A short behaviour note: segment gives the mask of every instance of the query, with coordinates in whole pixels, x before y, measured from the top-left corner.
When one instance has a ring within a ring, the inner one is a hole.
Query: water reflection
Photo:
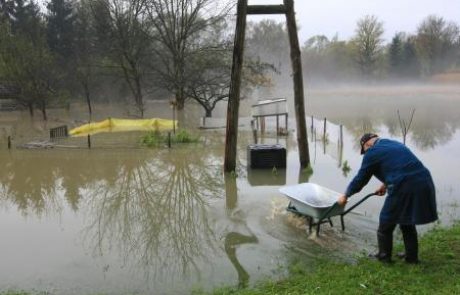
[[[16,205],[19,211],[25,215],[32,212],[40,216],[47,212],[57,212],[61,211],[63,205],[60,201],[57,194],[59,183],[58,172],[56,162],[45,157],[40,157],[33,161],[25,154],[7,153],[0,153],[0,162],[3,166],[0,171],[1,196],[4,201]]]
[[[79,259],[86,260],[82,272],[93,278],[93,286],[107,285],[108,293],[124,292],[117,288],[128,282],[127,288],[143,293],[178,293],[166,283],[178,284],[184,293],[194,284],[209,287],[232,284],[232,277],[240,288],[278,268],[269,262],[279,257],[283,264],[288,258],[294,261],[306,256],[313,259],[319,255],[343,255],[344,245],[349,247],[350,256],[363,248],[366,241],[374,241],[375,224],[368,221],[376,216],[380,206],[379,199],[371,200],[362,207],[363,216],[349,215],[346,230],[343,234],[340,229],[325,227],[322,239],[306,239],[303,220],[301,230],[288,220],[285,213],[286,200],[278,194],[277,186],[312,181],[339,190],[347,184],[348,180],[339,169],[349,164],[353,169],[359,168],[358,140],[364,130],[401,138],[396,110],[403,107],[383,100],[368,105],[350,104],[341,97],[334,104],[334,111],[327,101],[314,114],[345,127],[345,146],[336,145],[335,126],[328,123],[328,143],[321,146],[322,124],[317,128],[318,138],[311,131],[312,143],[309,147],[313,163],[314,175],[298,167],[296,138],[293,134],[285,138],[268,134],[260,140],[268,144],[279,142],[286,145],[288,156],[288,169],[252,171],[246,169],[246,146],[254,140],[251,131],[240,131],[238,141],[238,167],[235,175],[222,175],[221,170],[225,143],[224,130],[200,131],[205,143],[190,147],[175,147],[171,150],[124,149],[62,150],[42,151],[0,150],[0,205],[6,212],[2,216],[13,221],[9,233],[16,232],[24,237],[8,236],[13,247],[23,244],[35,254],[36,242],[33,235],[22,235],[23,215],[28,215],[28,221],[42,231],[51,232],[49,246],[57,251],[44,258],[50,260],[56,259],[67,266]],[[458,159],[458,129],[460,120],[457,104],[448,102],[433,106],[427,102],[409,106],[417,109],[409,136],[412,147],[416,151],[435,148],[457,137],[442,155],[436,150],[423,153],[437,182],[443,215],[458,216],[458,205],[454,198],[459,189],[452,159]],[[88,280],[72,267],[67,275],[78,278],[61,284],[71,288],[85,284]],[[59,282],[61,277],[50,274],[57,264],[40,265],[44,280]],[[35,262],[32,257],[30,263],[19,266],[14,274],[26,281],[34,270],[27,266]],[[8,262],[8,252],[2,251],[3,271],[8,273],[16,261]],[[98,278],[101,261],[108,280]],[[48,214],[66,217],[61,220],[47,218]],[[48,230],[57,225],[67,233]],[[9,278],[2,280],[4,284],[10,284]],[[88,251],[97,257],[87,257]],[[185,277],[194,276],[188,282]],[[40,283],[31,280],[31,285]],[[284,246],[290,250],[283,252]]]
[[[238,207],[238,191],[236,178],[230,174],[226,174],[225,177],[226,205],[227,218],[229,219],[231,229],[225,234],[224,245],[224,249],[228,258],[236,270],[238,275],[238,287],[243,288],[247,286],[249,281],[250,276],[238,259],[236,251],[239,247],[245,244],[253,244],[258,243],[258,239],[249,228],[246,222],[244,213]]]
[[[214,251],[217,238],[212,226],[208,219],[209,202],[223,197],[223,180],[220,173],[221,167],[215,164],[212,155],[200,153],[191,154],[189,149],[176,149],[172,151],[164,151],[147,161],[132,162],[119,167],[116,182],[98,181],[85,188],[89,191],[88,205],[90,222],[86,229],[87,237],[102,256],[116,243],[125,256],[125,261],[135,261],[134,267],[141,267],[146,276],[159,275],[173,277],[178,274],[184,274],[192,270],[199,273],[198,262],[206,261],[210,251]]]
[[[403,141],[401,128],[399,124],[398,109],[406,120],[410,110],[416,109],[408,136],[417,147],[422,150],[434,149],[436,146],[445,144],[452,139],[453,135],[460,125],[460,117],[457,111],[460,99],[460,93],[456,92],[452,97],[440,97],[435,93],[415,93],[411,96],[372,94],[368,96],[358,95],[347,97],[323,94],[318,94],[312,98],[312,106],[310,112],[318,117],[325,117],[329,120],[344,125],[347,131],[354,136],[357,150],[359,137],[365,132],[373,132],[378,133],[383,131],[380,127],[384,127],[390,136]],[[334,105],[333,109],[329,105]]]

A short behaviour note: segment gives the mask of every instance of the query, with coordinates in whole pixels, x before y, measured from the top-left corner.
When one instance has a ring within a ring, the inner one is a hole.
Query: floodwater
[[[87,121],[84,106],[72,106],[70,110],[50,110],[50,122],[44,124],[38,118],[31,120],[26,112],[0,112],[0,290],[14,289],[44,291],[56,294],[187,294],[196,289],[208,290],[221,286],[246,286],[265,278],[279,278],[289,274],[289,266],[297,262],[309,270],[318,256],[351,262],[358,253],[375,249],[375,232],[383,197],[372,197],[345,217],[346,230],[341,232],[338,218],[332,218],[335,226],[323,225],[319,237],[309,233],[304,219],[285,211],[288,201],[277,191],[281,186],[310,181],[342,193],[359,167],[361,161],[357,141],[363,130],[378,132],[381,136],[402,140],[397,111],[407,123],[413,108],[415,113],[406,143],[431,171],[436,185],[438,206],[442,224],[449,224],[460,216],[458,197],[460,189],[458,168],[460,164],[460,89],[440,87],[396,88],[389,89],[322,91],[308,93],[306,105],[310,155],[314,174],[310,175],[299,167],[293,114],[289,119],[289,136],[275,136],[275,121],[267,121],[266,133],[258,137],[259,143],[279,143],[287,148],[287,169],[252,170],[247,168],[246,147],[255,141],[247,125],[242,125],[238,140],[238,167],[235,174],[222,174],[225,136],[225,129],[191,130],[201,137],[199,143],[149,149],[139,147],[140,132],[94,135],[91,150],[85,148],[86,138],[60,140],[59,144],[74,147],[49,149],[21,149],[14,147],[27,142],[46,139],[49,128],[65,124],[74,126]],[[127,117],[117,106],[96,106],[95,120],[111,117]],[[172,113],[167,103],[154,103],[149,106],[147,117],[172,118]],[[202,113],[198,106],[193,106],[187,115],[179,115],[181,126],[196,126]],[[351,204],[379,186],[375,179],[362,192],[352,197]],[[248,117],[251,102],[243,102],[241,117]],[[13,150],[7,150],[7,135],[13,136]],[[339,148],[340,125],[343,125],[343,149]],[[226,112],[223,105],[214,115],[221,118]],[[346,174],[343,166],[349,166],[352,170]],[[325,138],[323,118],[327,118]],[[422,226],[421,233],[431,226]]]

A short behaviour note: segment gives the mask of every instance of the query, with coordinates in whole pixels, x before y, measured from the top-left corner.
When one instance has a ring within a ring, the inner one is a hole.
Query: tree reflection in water
[[[101,256],[115,245],[124,253],[124,264],[134,261],[136,268],[143,265],[143,271],[147,276],[161,274],[166,277],[180,273],[185,273],[192,269],[199,273],[197,262],[206,260],[208,252],[215,250],[216,235],[208,220],[208,205],[211,200],[223,197],[223,182],[220,165],[214,165],[215,158],[211,155],[186,148],[177,148],[172,151],[166,150],[156,157],[148,160],[122,164],[118,170],[117,180],[114,184],[103,181],[91,184],[87,189],[92,192],[88,199],[89,216],[92,220],[86,229],[88,237],[95,246]]]
[[[18,211],[25,215],[32,213],[41,216],[49,212],[61,212],[63,207],[62,201],[58,198],[59,179],[56,169],[56,160],[43,157],[39,157],[35,154],[21,153],[0,153],[0,162],[3,166],[0,170],[0,195],[2,202],[6,202],[17,205]]]

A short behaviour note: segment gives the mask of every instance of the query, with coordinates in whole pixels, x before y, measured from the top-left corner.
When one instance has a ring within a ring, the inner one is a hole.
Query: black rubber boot
[[[377,254],[375,256],[378,260],[382,262],[391,263],[392,261],[391,259],[393,243],[392,238],[392,231],[388,232],[384,232],[380,231],[380,227],[377,233],[378,246],[379,250]]]
[[[403,236],[404,243],[405,249],[405,257],[404,257],[406,262],[411,264],[415,264],[419,263],[418,256],[418,240],[417,233],[415,225],[400,225],[400,228],[402,232]]]

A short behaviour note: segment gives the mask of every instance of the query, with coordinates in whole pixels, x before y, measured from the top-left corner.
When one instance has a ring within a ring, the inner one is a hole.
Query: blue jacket
[[[380,214],[380,223],[409,224],[423,224],[435,221],[438,218],[436,206],[435,189],[430,172],[405,145],[396,141],[385,139],[379,139],[367,151],[364,155],[360,169],[357,174],[348,186],[345,195],[348,197],[360,191],[369,181],[373,175],[386,185],[387,189],[387,196]]]

